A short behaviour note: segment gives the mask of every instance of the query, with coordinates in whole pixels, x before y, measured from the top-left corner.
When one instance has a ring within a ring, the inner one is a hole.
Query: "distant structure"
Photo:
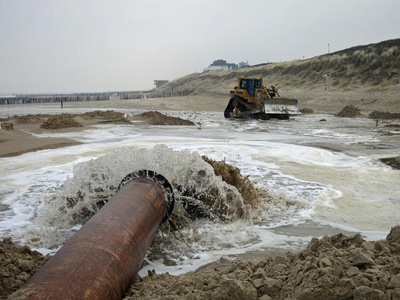
[[[237,69],[238,67],[238,65],[233,63],[228,63],[224,60],[223,59],[219,59],[214,61],[213,62],[209,67],[204,69],[204,72],[210,71],[223,70],[228,70]]]
[[[239,68],[249,67],[250,66],[248,62],[245,62],[243,61],[238,64]]]
[[[170,81],[168,80],[154,80],[154,85],[155,83],[156,88],[158,88],[168,83]]]
[[[37,103],[51,103],[58,102],[62,104],[68,102],[72,102],[95,101],[100,101],[109,100],[110,96],[113,93],[110,92],[106,93],[85,93],[63,94],[21,94],[13,95],[9,97],[0,97],[0,105],[20,104]]]
[[[249,64],[243,61],[238,64],[240,65],[233,63],[227,63],[226,60],[220,59],[213,61],[213,63],[208,67],[204,69],[204,72],[220,70],[232,70],[240,68],[249,66]]]

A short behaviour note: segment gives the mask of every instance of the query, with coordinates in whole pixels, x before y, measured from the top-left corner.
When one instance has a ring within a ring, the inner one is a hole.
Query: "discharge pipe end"
[[[134,179],[139,178],[146,178],[150,179],[163,188],[167,204],[167,208],[165,213],[162,219],[161,223],[167,221],[173,210],[175,202],[175,199],[172,186],[166,178],[162,175],[154,171],[142,169],[142,170],[135,171],[127,175],[120,183],[117,189],[119,191],[121,188]]]
[[[115,195],[77,232],[67,241],[47,263],[24,284],[22,288],[12,295],[10,299],[39,300],[47,299],[84,300],[113,300],[121,299],[137,275],[146,254],[160,224],[166,221],[173,210],[174,202],[173,188],[166,178],[156,172],[148,170],[140,170],[129,174],[121,182]]]

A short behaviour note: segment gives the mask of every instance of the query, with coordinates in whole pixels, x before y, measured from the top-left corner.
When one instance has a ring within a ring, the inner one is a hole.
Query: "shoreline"
[[[59,148],[77,145],[82,143],[69,139],[65,138],[42,138],[36,137],[32,134],[18,129],[14,129],[12,133],[8,132],[4,133],[0,131],[0,158],[4,158],[18,156],[23,154],[42,150]]]
[[[123,109],[181,111],[223,112],[229,100],[229,93],[225,97],[218,94],[216,96],[194,95],[175,97],[132,99],[120,100],[117,95],[111,95],[109,100],[70,102],[64,102],[62,109],[59,103],[55,102],[51,103],[34,103],[18,104],[0,105],[0,117],[9,110],[18,110],[18,108],[31,107],[39,106],[47,109],[51,109],[60,113],[68,112],[68,109],[75,109],[80,108],[89,110],[94,109],[110,109],[119,110]],[[286,97],[298,99],[300,108],[302,109],[307,108],[314,110],[314,113],[329,114],[337,114],[345,106],[353,105],[359,108],[361,112],[361,116],[366,116],[374,110],[400,113],[400,110],[390,102],[387,103],[384,101],[378,104],[377,99],[367,92],[359,94],[353,91],[343,92],[342,91],[336,92],[332,91],[324,94],[320,91],[304,91],[297,89],[290,91]],[[366,100],[372,97],[371,101]],[[328,101],[329,97],[333,101]],[[393,111],[396,107],[398,111]]]
[[[158,275],[149,271],[148,276],[137,280],[131,287],[126,299],[134,299],[139,296],[143,299],[158,299],[165,298],[169,294],[151,294],[161,290],[168,290],[172,299],[216,299],[223,296],[224,292],[231,291],[232,295],[241,295],[248,299],[268,299],[277,297],[278,291],[282,290],[285,295],[291,295],[291,291],[281,288],[286,284],[275,269],[280,267],[280,272],[285,272],[289,269],[304,267],[302,276],[305,285],[308,279],[307,274],[311,277],[316,272],[322,270],[321,276],[338,283],[343,284],[342,280],[335,277],[337,265],[343,262],[334,260],[330,255],[335,256],[336,252],[326,253],[323,242],[328,239],[324,237],[321,241],[321,249],[316,241],[308,246],[299,253],[295,254],[287,254],[272,249],[262,252],[257,251],[251,258],[247,255],[234,261],[227,257],[223,257],[217,261],[201,267],[195,271],[179,276],[174,276],[167,274]],[[104,124],[105,120],[95,117],[88,119],[78,116],[73,117],[84,126],[50,130],[40,128],[42,121],[23,123],[13,123],[15,129],[11,131],[0,130],[0,152],[0,157],[9,157],[33,151],[76,145],[81,143],[73,140],[58,138],[41,138],[34,135],[47,132],[58,133],[85,130],[96,124]],[[352,237],[343,240],[354,246],[351,250],[359,249],[361,259],[367,257],[367,266],[363,263],[360,268],[375,269],[368,257],[378,262],[378,258],[381,253],[392,251],[384,242],[368,242]],[[364,278],[372,278],[370,274],[361,269],[356,273],[359,266],[351,265],[352,255],[346,252],[344,248],[338,248],[341,256],[348,255],[341,271],[345,279],[353,282],[350,287],[344,288],[337,293],[354,293],[360,282],[365,282]],[[86,107],[77,102],[77,108],[87,108],[92,111],[97,109],[145,109],[141,107]],[[333,151],[342,151],[346,149],[329,145],[311,145],[311,146],[327,148]],[[374,286],[368,292],[379,294],[376,281],[372,280],[368,287]],[[292,276],[288,284],[295,284],[298,274],[286,273],[287,277]],[[336,239],[343,239],[338,234],[328,240],[332,249]],[[321,298],[325,292],[333,288],[328,285],[322,286],[327,282],[322,282]],[[121,123],[119,118],[105,121],[111,123]],[[301,292],[306,293],[310,291],[308,286],[304,286]],[[390,294],[392,289],[386,289],[388,285],[380,289]],[[389,274],[383,274],[389,283],[392,279]],[[313,252],[321,253],[322,257],[313,256]],[[160,107],[147,110],[169,110]],[[12,152],[7,155],[1,152],[7,150]],[[378,253],[377,247],[390,250],[382,250]],[[195,282],[208,283],[201,286]],[[148,125],[143,119],[141,124]],[[330,263],[324,259],[328,256]],[[292,258],[296,265],[291,264]],[[305,263],[307,257],[311,258]],[[312,247],[317,247],[315,252]],[[358,116],[362,118],[367,116]]]
[[[73,110],[82,109],[83,112],[97,110],[105,110],[107,109],[120,111],[126,109],[131,109],[151,111],[155,110],[158,111],[192,111],[215,112],[221,112],[221,118],[227,102],[226,97],[189,96],[162,98],[136,99],[121,100],[116,96],[112,95],[109,100],[78,102],[67,102],[62,109],[58,103],[21,104],[0,106],[0,117],[5,118],[12,116],[17,116],[16,112],[23,108],[34,107],[38,107],[43,108],[43,114],[69,114],[68,110]],[[83,127],[78,127],[59,129],[45,130],[40,128],[38,121],[21,124],[12,121],[15,130],[0,130],[0,158],[15,156],[30,152],[47,149],[52,149],[80,144],[79,142],[65,138],[45,138],[35,137],[34,134],[48,132],[57,133],[86,130],[92,126],[104,122],[104,119],[95,118],[89,119],[83,119],[78,117],[80,123],[82,123]],[[320,113],[325,114],[333,114],[331,106],[327,111],[314,110],[314,114]],[[360,118],[367,118],[369,111],[361,111]],[[107,120],[107,122],[113,123],[118,123],[118,120]],[[314,107],[311,104],[310,109],[320,108],[320,106]],[[146,124],[142,122],[139,124]]]
[[[49,133],[60,133],[81,132],[93,127],[95,125],[108,124],[143,125],[196,125],[192,122],[178,117],[172,117],[164,115],[155,110],[153,113],[142,114],[131,117],[125,117],[124,113],[113,110],[102,111],[98,110],[94,110],[81,114],[70,113],[50,114],[31,114],[19,116],[15,115],[7,118],[0,119],[0,123],[3,123],[0,132],[0,158],[11,157],[34,151],[78,145],[83,143],[71,139],[65,138],[39,137],[38,134]]]
[[[20,104],[0,105],[0,117],[9,110],[12,111],[20,108],[40,106],[46,109],[50,109],[54,110],[58,113],[68,112],[68,109],[79,109],[79,108],[91,110],[102,109],[112,109],[117,110],[126,109],[149,110],[189,111],[199,111],[214,112],[219,111],[223,112],[228,102],[229,95],[225,97],[218,96],[214,97],[195,95],[191,96],[171,97],[155,98],[133,99],[120,100],[116,95],[111,95],[110,100],[94,101],[70,102],[65,102],[62,109],[59,103],[34,103]],[[11,111],[9,115],[14,115]]]

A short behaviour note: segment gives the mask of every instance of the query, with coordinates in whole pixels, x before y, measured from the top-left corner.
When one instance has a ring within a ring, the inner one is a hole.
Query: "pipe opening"
[[[136,178],[147,178],[153,180],[154,182],[162,187],[164,191],[165,199],[167,202],[167,208],[166,212],[163,217],[161,223],[167,221],[172,212],[174,207],[175,199],[172,186],[169,182],[163,175],[159,174],[154,171],[150,170],[146,170],[142,170],[134,171],[126,176],[120,183],[117,189],[117,191],[119,190],[128,183]]]

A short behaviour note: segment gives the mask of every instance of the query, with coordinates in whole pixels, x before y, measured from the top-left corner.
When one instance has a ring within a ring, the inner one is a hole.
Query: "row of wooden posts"
[[[120,95],[120,99],[122,100],[135,99],[155,98],[173,97],[177,97],[190,95],[193,91],[186,90],[186,91],[173,92],[167,93],[156,93],[152,92],[148,93],[121,93]]]
[[[61,103],[72,102],[95,101],[100,101],[109,100],[110,94],[89,94],[87,95],[78,95],[56,96],[22,96],[12,97],[0,98],[0,105],[24,104],[33,103],[52,103],[56,102]],[[186,90],[186,91],[175,92],[165,93],[143,92],[131,93],[119,93],[120,100],[137,99],[153,98],[176,97],[185,96],[190,95],[193,91]]]
[[[0,105],[17,104],[39,103],[68,102],[75,102],[94,101],[98,101],[109,100],[109,94],[93,94],[89,95],[67,96],[21,96],[4,98],[0,98]]]

